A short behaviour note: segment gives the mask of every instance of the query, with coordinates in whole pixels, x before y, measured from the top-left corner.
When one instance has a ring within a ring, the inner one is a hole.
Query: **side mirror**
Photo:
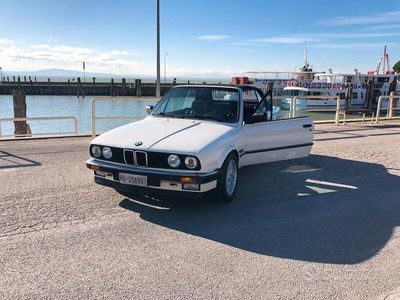
[[[152,106],[154,105],[147,105],[146,107],[146,111],[149,115],[151,113],[154,107]]]

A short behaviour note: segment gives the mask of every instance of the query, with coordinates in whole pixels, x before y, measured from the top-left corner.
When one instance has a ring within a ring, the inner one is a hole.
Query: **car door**
[[[308,117],[287,119],[271,120],[271,104],[264,98],[258,106],[252,120],[249,119],[244,121],[243,130],[245,141],[244,148],[241,152],[241,166],[271,162],[309,156],[313,142],[313,121]]]

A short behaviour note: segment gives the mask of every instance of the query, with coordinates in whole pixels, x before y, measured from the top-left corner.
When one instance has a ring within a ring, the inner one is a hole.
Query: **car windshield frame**
[[[150,115],[156,117],[163,117],[184,119],[201,120],[214,121],[220,123],[236,124],[240,121],[241,115],[241,106],[242,98],[240,89],[235,87],[219,86],[178,86],[180,87],[175,87],[162,97],[160,101],[154,107]],[[209,93],[209,103],[212,102],[212,105],[218,104],[227,108],[228,110],[226,116],[221,118],[218,113],[223,115],[224,111],[213,110],[207,111],[203,114],[194,112],[191,105],[190,109],[187,107],[173,111],[167,111],[167,108],[172,95],[186,89],[187,93],[185,100],[189,98],[189,93],[195,92],[194,99],[191,103],[192,104],[197,98],[198,89],[204,93]],[[237,94],[237,100],[225,99],[215,99],[212,94],[217,91],[228,92]],[[229,110],[228,106],[236,110],[234,114]],[[231,104],[227,103],[236,103],[236,108]],[[221,104],[225,102],[229,105],[223,104]],[[232,117],[227,114],[231,113]],[[173,113],[179,111],[179,113]]]

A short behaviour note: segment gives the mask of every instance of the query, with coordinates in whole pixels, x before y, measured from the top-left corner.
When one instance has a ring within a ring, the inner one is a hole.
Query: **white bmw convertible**
[[[238,184],[238,170],[244,166],[297,158],[309,156],[313,142],[313,121],[308,117],[285,119],[275,119],[272,106],[260,90],[253,86],[209,85],[186,85],[173,88],[153,107],[146,107],[149,115],[142,120],[109,131],[95,138],[90,145],[89,152],[91,157],[86,163],[87,167],[93,170],[96,183],[114,188],[118,191],[151,194],[169,194],[173,196],[198,197],[211,193],[216,201],[227,202],[233,200]]]

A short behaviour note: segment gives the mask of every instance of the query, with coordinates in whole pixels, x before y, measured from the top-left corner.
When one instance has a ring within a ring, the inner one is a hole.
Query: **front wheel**
[[[232,152],[225,160],[222,166],[217,182],[217,187],[214,196],[214,201],[221,203],[227,203],[233,200],[236,191],[238,180],[238,160],[236,156]]]

